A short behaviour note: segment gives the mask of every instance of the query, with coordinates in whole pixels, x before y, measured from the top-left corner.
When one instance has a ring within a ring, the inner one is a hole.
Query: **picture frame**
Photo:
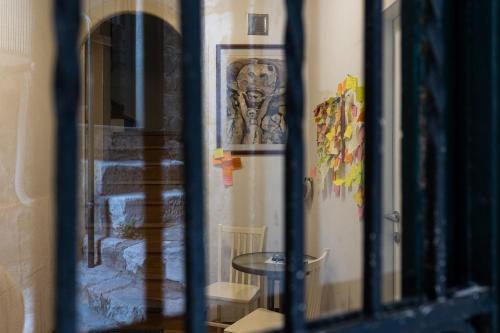
[[[286,71],[284,45],[266,44],[217,44],[216,49],[216,95],[216,129],[217,135],[216,139],[217,147],[229,151],[234,155],[252,155],[283,154],[287,135],[285,99]]]

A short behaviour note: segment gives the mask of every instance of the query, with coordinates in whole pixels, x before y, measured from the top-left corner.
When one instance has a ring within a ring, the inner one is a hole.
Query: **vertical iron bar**
[[[402,1],[402,41],[403,87],[402,91],[403,105],[402,115],[403,123],[403,144],[402,173],[404,198],[403,203],[403,217],[404,221],[402,259],[402,280],[403,298],[420,297],[424,284],[423,272],[424,262],[424,227],[426,219],[425,210],[425,182],[422,165],[423,161],[422,150],[423,143],[421,133],[422,124],[421,111],[421,97],[420,84],[423,70],[420,43],[422,33],[421,28],[423,5],[423,1]]]
[[[365,202],[364,249],[363,266],[364,270],[363,311],[366,316],[372,316],[380,310],[381,306],[381,219],[382,215],[381,206],[382,191],[381,187],[382,163],[382,130],[381,126],[382,116],[382,21],[382,0],[365,0],[365,33],[364,42],[365,46],[364,57],[364,68],[366,87],[366,142],[365,147],[366,151],[365,166]]]
[[[447,39],[446,35],[445,16],[449,12],[446,0],[428,0],[427,5],[425,27],[426,32],[422,46],[426,63],[426,71],[423,86],[425,94],[425,116],[428,117],[427,123],[428,143],[428,158],[426,162],[426,174],[428,175],[430,196],[428,202],[432,231],[433,253],[432,260],[434,265],[433,292],[437,298],[445,297],[447,286],[447,228],[448,216],[447,212],[448,196],[448,175],[447,171],[448,153],[447,126],[448,88],[446,64]]]
[[[302,16],[303,0],[287,0],[286,46],[287,90],[286,96],[288,135],[286,146],[285,177],[286,200],[285,215],[286,219],[285,236],[286,250],[285,305],[285,332],[302,332],[304,328],[304,276],[304,213],[303,190],[303,133],[302,129],[303,109],[303,90],[302,73],[304,37]]]
[[[492,149],[491,154],[491,171],[492,192],[491,205],[492,209],[491,214],[492,246],[492,283],[495,299],[492,316],[493,320],[492,326],[494,333],[500,330],[500,280],[499,274],[500,260],[500,238],[499,234],[500,229],[498,225],[499,212],[498,211],[499,207],[498,194],[500,184],[498,174],[499,162],[498,164],[499,155],[498,144],[500,143],[499,126],[499,108],[500,104],[498,91],[499,87],[499,75],[500,77],[499,64],[500,59],[498,33],[500,26],[499,22],[500,16],[500,7],[499,0],[491,0],[491,26],[490,30],[491,52],[491,83],[490,87],[492,116],[491,127],[491,145]]]
[[[76,128],[77,106],[80,90],[78,54],[78,47],[77,43],[80,24],[80,1],[56,0],[54,9],[56,38],[57,42],[55,80],[55,103],[57,115],[56,199],[57,266],[56,281],[56,332],[72,333],[76,331],[75,290],[76,278],[76,197],[78,176],[77,171],[77,132]]]
[[[184,117],[183,128],[183,136],[185,163],[186,223],[185,241],[186,253],[186,317],[185,328],[188,333],[206,332],[205,315],[205,262],[204,239],[204,214],[203,191],[203,155],[202,142],[203,138],[202,117],[202,101],[201,42],[202,12],[200,0],[182,0],[181,5],[182,49],[182,89]]]
[[[85,71],[86,77],[85,81],[86,85],[85,90],[87,118],[87,131],[86,135],[87,141],[87,163],[86,168],[87,172],[86,191],[87,197],[86,201],[87,245],[87,264],[89,268],[95,267],[95,212],[94,173],[95,169],[94,152],[94,125],[93,102],[93,98],[92,65],[92,51],[91,24],[89,16],[85,16],[85,21],[87,30],[86,53]]]

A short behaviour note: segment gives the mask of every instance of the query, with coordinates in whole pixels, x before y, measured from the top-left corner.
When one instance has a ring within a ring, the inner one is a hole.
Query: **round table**
[[[274,298],[275,293],[274,288],[275,281],[284,281],[285,265],[284,263],[272,263],[266,262],[275,255],[286,255],[282,252],[258,252],[254,253],[249,253],[240,255],[233,258],[232,267],[237,270],[242,272],[267,277],[267,309],[275,311]],[[312,256],[305,255],[303,260],[308,261],[318,259]],[[280,287],[284,284],[280,283]]]

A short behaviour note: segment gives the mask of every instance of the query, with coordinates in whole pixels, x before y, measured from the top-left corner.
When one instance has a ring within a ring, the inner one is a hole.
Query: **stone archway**
[[[171,26],[180,34],[180,14],[177,0],[92,0],[85,0],[82,5],[85,16],[90,22],[90,30],[92,31],[104,21],[111,17],[118,16],[124,14],[143,13],[158,17]],[[85,22],[82,22],[82,36],[81,40],[84,40],[87,33]]]
[[[125,127],[137,127],[146,130],[153,130],[166,132],[175,135],[180,135],[180,130],[182,126],[181,97],[181,47],[180,43],[181,37],[178,31],[171,25],[158,16],[144,12],[139,15],[129,12],[121,12],[121,14],[110,16],[91,28],[92,83],[93,87],[92,96],[98,99],[92,104],[97,125],[106,126],[116,124],[117,120],[122,119]],[[140,18],[142,22],[140,26],[144,29],[141,39],[142,44],[139,54],[136,36],[136,21]],[[141,75],[137,71],[137,67],[141,67]],[[138,61],[140,53],[142,61]],[[104,100],[108,97],[111,102]],[[88,48],[85,44],[82,49]],[[140,93],[137,87],[141,87]]]

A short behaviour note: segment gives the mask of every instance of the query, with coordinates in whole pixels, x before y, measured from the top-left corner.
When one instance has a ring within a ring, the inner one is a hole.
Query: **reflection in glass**
[[[81,331],[120,327],[131,325],[137,328],[179,328],[184,308],[184,221],[183,162],[181,136],[182,119],[180,86],[181,72],[180,34],[172,25],[156,16],[142,13],[116,15],[93,26],[82,47],[82,63],[85,67],[85,85],[82,142],[85,146],[82,185],[86,200],[85,231],[82,240],[83,259],[79,271],[79,307]]]

